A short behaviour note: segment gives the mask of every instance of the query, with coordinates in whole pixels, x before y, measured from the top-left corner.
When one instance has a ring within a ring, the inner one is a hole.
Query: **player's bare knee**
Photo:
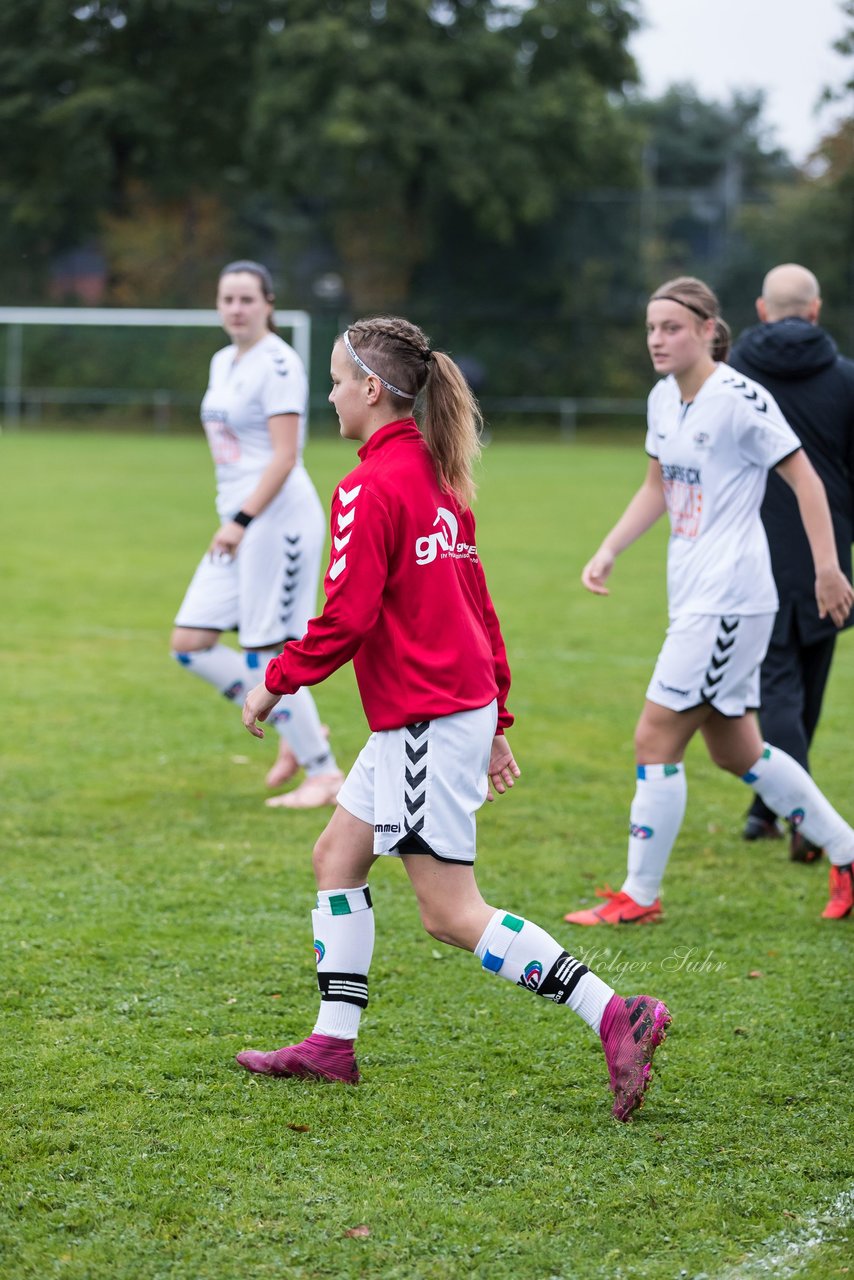
[[[318,838],[314,846],[312,856],[312,864],[316,880],[320,887],[325,883],[326,875],[331,869],[333,858],[332,846],[325,831]]]
[[[450,946],[459,946],[454,919],[448,916],[443,910],[434,908],[421,904],[420,909],[421,922],[426,932],[436,940]]]
[[[711,760],[717,767],[738,777],[742,777],[753,762],[752,759],[745,764],[743,755],[731,751],[725,747],[709,746],[709,752]]]
[[[211,637],[210,632],[196,631],[185,628],[175,628],[171,634],[170,643],[170,649],[173,657],[180,663],[185,655],[208,651],[216,645],[216,637]]]
[[[649,726],[642,721],[635,727],[634,742],[635,758],[638,763],[657,763],[657,739],[655,733],[651,731]]]

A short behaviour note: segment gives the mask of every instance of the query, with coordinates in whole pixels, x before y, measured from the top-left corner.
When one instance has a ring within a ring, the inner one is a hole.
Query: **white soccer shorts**
[[[487,798],[487,770],[497,723],[497,705],[495,701],[487,706],[405,726],[400,729],[374,732],[357,758],[338,795],[337,804],[374,828],[373,854],[399,856],[405,853],[427,853],[442,861],[473,864],[476,851],[476,812]]]
[[[737,718],[758,707],[760,667],[768,647],[775,615],[720,615],[690,614],[672,618],[646,694],[648,700],[676,711],[684,711],[706,703],[728,717]]]
[[[175,626],[237,632],[240,645],[247,649],[270,648],[290,638],[302,638],[310,618],[317,613],[317,594],[326,518],[313,488],[294,501],[289,495],[281,495],[248,526],[235,558],[204,555],[189,586],[175,620]]]

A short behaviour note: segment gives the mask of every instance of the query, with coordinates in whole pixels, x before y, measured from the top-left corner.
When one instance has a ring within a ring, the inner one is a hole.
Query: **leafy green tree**
[[[467,211],[484,240],[509,245],[518,228],[546,223],[567,191],[631,169],[627,128],[617,107],[620,93],[636,74],[625,44],[635,25],[635,0],[535,0],[529,3],[487,0],[287,0],[282,28],[262,47],[250,123],[253,175],[317,218],[333,238],[355,309],[392,305],[407,297],[414,267],[440,250],[430,234],[447,204]]]
[[[241,158],[257,48],[282,5],[282,0],[83,0],[76,8],[61,0],[19,0],[0,7],[0,131],[4,158],[0,172],[0,204],[20,245],[39,249],[63,247],[97,231],[102,213],[126,213],[130,193],[142,185],[164,200],[186,199],[195,192],[233,195],[245,178]]]
[[[643,185],[640,212],[642,224],[643,274],[647,286],[654,286],[662,277],[689,271],[718,278],[725,271],[730,257],[737,248],[736,225],[744,203],[770,200],[772,191],[794,180],[795,172],[784,152],[772,143],[763,115],[764,100],[761,92],[735,93],[728,103],[704,100],[690,84],[675,84],[657,99],[633,102],[628,113],[644,130]]]
[[[821,318],[849,355],[854,353],[854,158],[854,0],[847,0],[840,6],[846,24],[844,33],[833,47],[849,61],[843,84],[826,88],[824,99],[844,107],[832,132],[823,138],[809,164],[794,182],[779,185],[770,204],[746,208],[740,224],[741,240],[755,267],[751,282],[755,297],[762,275],[778,262],[797,261],[809,267],[820,279],[824,304]],[[746,274],[734,262],[732,276]]]

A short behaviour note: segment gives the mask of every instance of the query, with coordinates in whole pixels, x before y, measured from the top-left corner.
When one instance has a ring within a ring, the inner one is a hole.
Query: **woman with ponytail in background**
[[[255,736],[280,697],[322,680],[351,659],[372,734],[339,792],[337,809],[313,850],[318,893],[313,923],[321,1008],[312,1034],[300,1043],[271,1052],[245,1051],[236,1060],[250,1072],[358,1083],[354,1044],[368,996],[368,974],[374,943],[374,918],[368,873],[379,855],[399,856],[413,887],[424,926],[437,940],[476,954],[484,969],[575,1011],[602,1039],[617,1118],[626,1121],[642,1102],[654,1052],[671,1018],[664,1004],[647,995],[622,999],[535,923],[485,903],[474,880],[475,814],[492,789],[503,795],[520,774],[504,733],[513,721],[505,706],[511,681],[502,636],[478,554],[473,513],[473,466],[479,451],[480,412],[458,366],[444,353],[432,351],[421,329],[393,316],[354,323],[335,343],[331,361],[332,393],[342,436],[359,444],[359,464],[338,484],[331,507],[331,558],[325,581],[327,603],[301,640],[286,644],[244,706],[243,723]],[[419,426],[411,415],[418,395],[422,405]],[[562,1068],[555,1058],[555,1088],[561,1088]]]
[[[223,267],[218,281],[217,309],[232,344],[214,354],[201,414],[216,472],[218,527],[196,571],[179,610],[172,636],[172,653],[183,669],[206,681],[239,707],[286,639],[300,637],[315,610],[324,531],[323,507],[302,461],[308,386],[300,356],[275,333],[273,282],[266,266],[242,259]],[[306,776],[297,788],[266,801],[271,807],[310,808],[331,805],[343,780],[309,690],[281,699],[270,719],[279,737],[279,755],[267,775],[267,786],[278,787],[304,768]],[[237,630],[242,653],[221,642],[221,632]]]
[[[631,809],[627,878],[618,894],[605,889],[606,905],[567,914],[566,922],[582,925],[645,923],[661,917],[660,884],[685,812],[687,794],[683,756],[698,729],[715,764],[745,780],[777,814],[785,814],[807,839],[826,849],[832,865],[825,918],[839,919],[851,912],[854,832],[829,803],[803,768],[784,752],[763,743],[753,711],[758,705],[760,666],[768,645],[778,604],[767,542],[759,513],[769,469],[775,469],[794,491],[813,556],[818,612],[841,627],[851,610],[854,592],[840,568],[824,487],[769,392],[726,365],[730,336],[714,293],[699,279],[683,277],[664,283],[650,298],[647,311],[647,344],[655,371],[663,377],[649,396],[646,447],[649,458],[645,481],[581,574],[585,588],[602,596],[617,557],[668,511],[671,528],[667,569],[669,625],[635,733],[637,784]]]

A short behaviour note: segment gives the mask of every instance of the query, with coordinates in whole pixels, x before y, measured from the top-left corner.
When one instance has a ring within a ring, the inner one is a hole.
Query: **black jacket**
[[[801,318],[793,317],[747,329],[736,342],[728,363],[768,389],[804,446],[807,455],[824,483],[831,511],[840,564],[847,576],[851,579],[851,546],[854,535],[854,361],[840,356],[835,343],[823,329]],[[770,545],[773,570],[781,601],[781,615],[789,602],[795,610],[801,639],[808,644],[836,630],[830,619],[819,620],[814,594],[814,566],[794,494],[782,478],[771,471],[761,513]],[[853,615],[845,625],[854,623]]]

